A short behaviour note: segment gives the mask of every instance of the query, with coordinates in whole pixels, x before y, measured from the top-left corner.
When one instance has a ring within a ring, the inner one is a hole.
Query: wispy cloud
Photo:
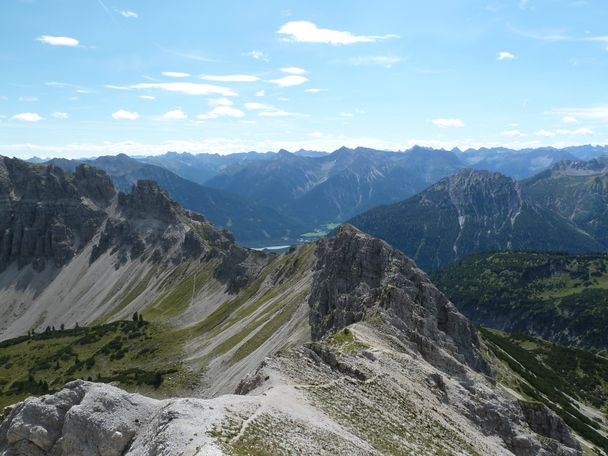
[[[136,19],[139,17],[137,13],[132,11],[126,10],[121,10],[120,13],[123,17],[128,18],[132,18]]]
[[[581,127],[583,128],[571,129],[558,129],[557,128],[556,133],[560,135],[571,136],[591,136],[595,135],[595,132],[589,128]]]
[[[554,137],[555,135],[555,133],[554,132],[543,129],[541,129],[535,133],[536,135],[536,136],[548,138],[549,137]]]
[[[190,76],[190,74],[185,72],[168,71],[160,73],[164,76],[174,78],[185,78]]]
[[[269,105],[261,103],[255,102],[247,102],[249,103],[245,103],[245,108],[248,110],[271,110],[275,109],[275,108]]]
[[[583,119],[595,121],[608,121],[608,105],[597,105],[599,106],[581,107],[567,107],[559,108],[549,111],[548,114],[562,116],[562,122],[571,124],[576,123],[579,119]]]
[[[388,69],[392,68],[393,66],[401,61],[401,58],[397,56],[385,55],[377,55],[375,56],[363,56],[353,57],[348,59],[348,63],[352,65],[359,66],[373,66],[371,65],[383,66]]]
[[[279,70],[285,73],[299,75],[305,74],[308,72],[307,71],[301,68],[297,67],[284,67]]]
[[[231,106],[217,106],[209,112],[205,114],[201,114],[197,115],[197,119],[203,120],[212,119],[220,117],[226,117],[241,118],[245,116],[244,112],[238,109]]]
[[[252,75],[247,75],[239,74],[237,75],[204,75],[200,76],[200,79],[209,81],[220,82],[255,82],[259,80],[259,78]]]
[[[312,22],[306,21],[290,21],[281,26],[277,33],[284,36],[287,41],[307,43],[322,43],[336,45],[348,45],[358,43],[370,43],[389,39],[398,38],[398,35],[391,34],[383,35],[356,35],[351,32],[320,28]]]
[[[55,46],[59,46],[76,47],[80,44],[78,40],[72,37],[60,36],[43,35],[36,38],[36,40],[48,45]]]
[[[116,120],[136,120],[139,118],[139,114],[136,112],[132,112],[121,109],[112,114],[112,118]]]
[[[270,59],[268,55],[267,55],[263,52],[259,50],[253,50],[242,54],[244,55],[252,58],[256,60],[265,62],[269,62]]]
[[[298,115],[298,114],[281,110],[275,110],[271,111],[262,111],[258,113],[258,116],[263,117],[281,117],[294,116]]]
[[[212,99],[208,99],[208,104],[211,106],[229,106],[233,105],[233,103],[230,99],[224,98],[216,98]]]
[[[26,122],[38,122],[43,120],[43,117],[38,114],[39,113],[27,112],[23,112],[25,113],[20,113],[13,116],[12,119],[15,120]]]
[[[53,112],[52,115],[55,118],[61,120],[65,120],[69,118],[69,117],[68,113],[64,112]]]
[[[303,90],[308,93],[319,93],[327,91],[327,89],[317,88],[310,88]]]
[[[155,100],[156,98],[155,96],[147,95],[140,95],[139,97],[140,99],[149,100]]]
[[[443,128],[448,128],[453,127],[460,128],[465,126],[464,122],[462,120],[454,118],[437,118],[432,120],[432,123],[437,126]]]
[[[18,101],[23,102],[34,102],[38,101],[38,98],[34,96],[20,96],[18,99]]]
[[[516,129],[511,129],[513,130],[509,130],[501,132],[501,136],[516,138],[517,137],[522,137],[526,136],[525,134],[520,131]]]
[[[184,120],[188,119],[188,116],[183,110],[179,109],[175,109],[177,110],[172,110],[167,112],[162,116],[164,120]]]
[[[304,83],[308,82],[308,78],[300,75],[290,75],[278,79],[270,80],[269,82],[274,84],[280,87],[288,87],[300,85]]]
[[[502,51],[498,53],[498,60],[510,60],[515,59],[515,55],[510,52],[504,51]]]
[[[231,96],[239,96],[236,92],[231,89],[217,85],[193,83],[177,82],[171,83],[142,83],[125,86],[111,85],[107,85],[104,87],[117,90],[151,90],[155,89],[164,91],[180,93],[187,95],[202,96],[210,95]]]

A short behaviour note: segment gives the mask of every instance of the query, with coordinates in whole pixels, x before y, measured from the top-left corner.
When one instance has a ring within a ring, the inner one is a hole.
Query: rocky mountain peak
[[[602,156],[588,161],[578,160],[565,160],[558,162],[551,167],[550,174],[552,177],[567,176],[583,176],[594,175],[608,172],[608,156]]]
[[[479,343],[474,329],[469,321],[459,313],[451,302],[433,285],[427,275],[409,258],[383,241],[368,235],[349,225],[343,225],[337,229],[335,237],[322,239],[318,244],[316,271],[309,303],[311,308],[310,317],[312,339],[318,340],[351,324],[364,320],[369,320],[379,315],[394,328],[394,334],[405,342],[414,346],[427,361],[454,372],[460,370],[450,361],[456,358],[476,370],[487,372],[487,367],[479,352]],[[449,352],[451,356],[444,356],[441,352]]]
[[[123,193],[119,194],[119,208],[128,218],[142,218],[140,219],[152,218],[167,223],[175,223],[177,219],[177,214],[179,207],[159,185],[155,181],[147,180],[139,180],[133,187],[131,192],[127,194]]]
[[[58,267],[64,265],[91,239],[106,216],[105,209],[115,192],[109,179],[105,173],[86,166],[79,167],[77,172],[73,174],[53,166],[35,165],[16,159],[0,157],[0,272],[14,262],[21,268],[31,263],[36,270],[43,270],[49,261]]]
[[[102,170],[86,164],[81,164],[75,168],[74,176],[75,182],[79,192],[83,195],[104,206],[108,204],[115,195],[116,191],[109,176]]]

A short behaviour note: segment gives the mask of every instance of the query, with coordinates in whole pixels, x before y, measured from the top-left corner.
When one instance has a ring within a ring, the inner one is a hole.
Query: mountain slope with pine
[[[608,349],[608,337],[604,329],[608,324],[608,258],[607,254],[581,255],[523,252],[497,252],[464,258],[449,265],[433,275],[435,282],[468,318],[484,326],[503,330],[531,334],[567,346],[604,351]]]
[[[526,185],[498,173],[465,169],[448,178],[442,180],[416,196],[392,205],[378,207],[351,219],[350,223],[371,234],[380,237],[412,257],[426,270],[436,270],[454,260],[474,253],[503,250],[590,252],[604,251],[607,247],[572,221],[528,196]]]

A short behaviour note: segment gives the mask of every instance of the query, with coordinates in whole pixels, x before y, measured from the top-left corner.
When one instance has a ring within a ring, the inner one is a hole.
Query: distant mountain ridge
[[[572,161],[556,163],[553,168],[527,180],[516,181],[498,173],[466,169],[440,181],[422,193],[398,203],[373,209],[352,219],[350,223],[374,235],[382,238],[411,256],[426,270],[435,270],[458,258],[477,253],[501,250],[562,251],[574,253],[601,252],[608,249],[608,208],[607,171],[604,165],[606,158],[599,158],[590,162]]]
[[[419,192],[464,168],[499,172],[513,178],[528,178],[564,160],[575,161],[581,157],[595,157],[602,153],[608,153],[608,147],[582,146],[558,149],[548,147],[518,150],[503,148],[487,148],[449,151],[415,146],[405,151],[391,152],[360,147],[353,149],[343,147],[331,153],[303,150],[291,153],[283,149],[277,153],[248,152],[228,155],[176,153],[170,152],[163,155],[131,158],[125,155],[101,157],[88,162],[108,171],[118,187],[125,191],[139,178],[156,180],[181,204],[190,209],[203,213],[214,223],[232,230],[239,241],[248,245],[259,246],[297,242],[304,236],[319,236],[335,225],[375,207],[398,202]],[[76,162],[55,158],[50,162],[73,171]]]
[[[184,207],[202,214],[215,224],[230,230],[240,242],[245,244],[262,241],[273,241],[279,243],[285,239],[293,239],[302,231],[297,222],[286,217],[271,208],[224,190],[203,186],[183,178],[162,167],[145,163],[122,154],[115,156],[106,156],[85,162],[107,172],[118,189],[127,193],[137,181],[143,179],[156,181],[174,199]],[[74,170],[80,161],[53,159],[47,163],[69,170]]]

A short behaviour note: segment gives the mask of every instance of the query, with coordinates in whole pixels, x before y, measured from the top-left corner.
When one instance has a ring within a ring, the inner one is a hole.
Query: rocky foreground
[[[385,243],[344,225],[334,238],[323,239],[315,246],[312,281],[302,311],[310,330],[309,342],[283,344],[239,382],[234,393],[209,399],[187,398],[159,400],[125,392],[110,385],[76,381],[51,396],[33,397],[6,409],[0,424],[0,455],[124,455],[303,454],[375,454],[582,455],[581,446],[562,419],[541,404],[521,400],[496,384],[494,369],[473,326],[408,258]]]

